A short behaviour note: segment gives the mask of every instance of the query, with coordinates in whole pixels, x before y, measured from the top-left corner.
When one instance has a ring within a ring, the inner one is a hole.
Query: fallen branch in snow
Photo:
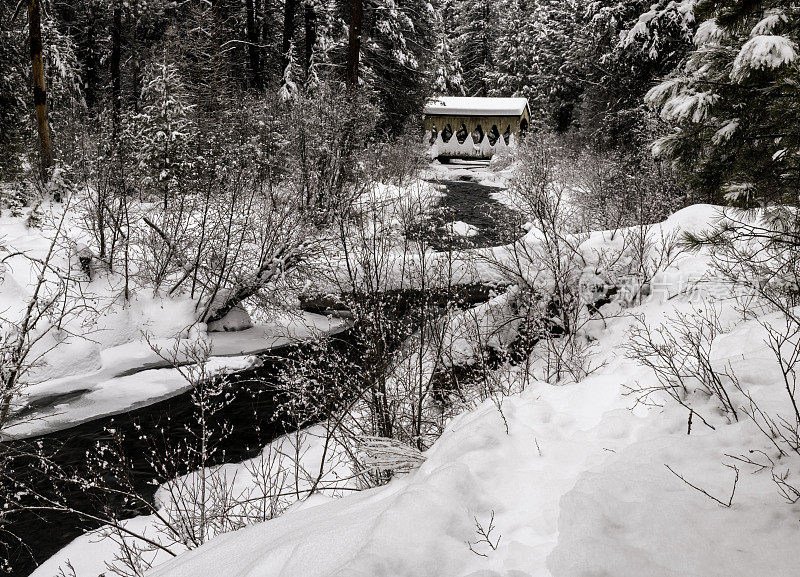
[[[395,439],[372,436],[362,436],[357,439],[359,452],[363,463],[366,467],[376,471],[391,471],[395,473],[407,473],[418,468],[425,460],[425,456],[418,450]]]
[[[283,244],[269,257],[264,258],[255,272],[232,288],[223,290],[218,289],[209,300],[201,317],[204,322],[211,322],[222,318],[235,307],[248,298],[254,295],[268,284],[278,280],[285,272],[294,267],[304,258],[312,243],[311,239],[294,246]]]
[[[665,466],[669,471],[680,479],[689,486],[705,495],[714,501],[727,508],[731,507],[735,492],[739,477],[739,469],[734,465],[723,465],[734,470],[735,472],[735,476],[731,493],[727,503],[715,497],[703,489],[691,483],[678,473],[673,470],[669,465],[665,464]]]
[[[768,460],[770,464],[768,465],[755,460],[754,458],[743,455],[737,456],[729,453],[725,453],[725,456],[752,466],[756,468],[752,473],[754,474],[766,469],[773,468],[775,467],[775,463],[771,457],[765,452],[761,450],[749,450],[750,454],[758,453],[764,456]]]

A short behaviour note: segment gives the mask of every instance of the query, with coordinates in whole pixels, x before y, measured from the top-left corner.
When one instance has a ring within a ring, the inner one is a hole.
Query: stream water
[[[440,216],[444,222],[463,222],[474,228],[474,236],[462,237],[455,235],[450,239],[456,248],[474,247],[479,248],[499,245],[509,241],[506,227],[501,222],[511,214],[511,210],[489,196],[501,189],[484,185],[466,179],[464,180],[439,180],[445,193],[439,204]],[[441,250],[447,248],[448,235],[440,234],[433,243],[434,248]]]
[[[86,455],[100,443],[112,443],[112,430],[123,440],[123,450],[131,459],[132,483],[143,494],[153,495],[153,480],[164,482],[149,464],[152,450],[147,441],[156,438],[178,441],[188,435],[195,417],[191,393],[185,393],[170,399],[120,415],[98,419],[69,429],[27,441],[34,448],[52,456],[60,466],[79,470],[85,465]],[[273,417],[278,403],[275,387],[281,367],[288,355],[297,352],[297,347],[283,347],[263,356],[261,366],[228,376],[235,391],[234,400],[216,415],[216,419],[230,424],[235,433],[220,443],[216,462],[237,462],[256,455],[264,445],[284,432],[283,426],[274,422]],[[9,550],[13,577],[29,575],[35,567],[85,531],[95,528],[99,525],[71,514],[44,512],[23,512],[12,517],[12,530],[23,542],[13,544]],[[506,209],[488,196],[497,189],[466,180],[440,181],[446,191],[440,206],[446,220],[464,222],[476,228],[477,234],[453,244],[457,246],[491,246],[504,241],[496,223]],[[110,506],[120,519],[146,513],[143,507],[132,507],[119,498],[103,504],[81,491],[72,491],[67,497],[74,506],[85,511],[99,511],[101,507]],[[45,476],[33,483],[39,491],[52,490]],[[25,461],[20,461],[12,475],[26,475]],[[346,332],[336,337],[346,347],[348,336]]]
[[[95,451],[98,444],[114,444],[118,438],[122,441],[121,450],[130,460],[131,481],[135,490],[141,495],[152,495],[154,487],[151,481],[167,481],[152,466],[153,446],[166,439],[174,446],[191,434],[197,416],[191,393],[187,392],[164,401],[119,415],[97,419],[66,430],[17,443],[15,448],[23,450],[29,447],[49,456],[62,468],[80,473],[86,469],[87,454]],[[294,347],[284,347],[262,357],[262,366],[228,375],[230,389],[235,390],[231,402],[213,416],[215,422],[228,424],[236,433],[221,440],[216,457],[211,463],[238,462],[256,455],[266,443],[285,432],[281,424],[272,421],[278,404],[275,391],[279,370],[285,359],[294,351]],[[39,564],[85,531],[95,528],[100,525],[72,514],[49,512],[25,512],[15,515],[12,520],[14,533],[23,541],[10,551],[13,576],[27,575]],[[120,498],[98,500],[84,491],[67,489],[67,502],[85,512],[96,514],[108,505],[121,519],[147,513],[145,506],[133,507]],[[52,495],[53,486],[43,474],[30,476],[30,482],[37,491]],[[24,467],[25,459],[20,459],[14,472],[20,477],[36,469]],[[335,338],[347,338],[345,333]]]

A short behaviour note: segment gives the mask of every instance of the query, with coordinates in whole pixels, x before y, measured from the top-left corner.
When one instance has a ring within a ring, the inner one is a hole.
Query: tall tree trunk
[[[294,31],[294,24],[295,16],[298,0],[285,0],[284,9],[284,25],[281,55],[281,72],[284,72],[289,63],[289,53],[292,43]]]
[[[254,0],[245,0],[246,14],[246,30],[248,45],[249,65],[252,78],[252,86],[259,90],[263,88],[263,83],[261,71],[259,37],[258,30],[256,26],[256,9],[254,4]]]
[[[41,20],[41,9],[39,0],[28,0],[28,17],[30,50],[32,66],[33,86],[33,93],[39,145],[40,161],[43,174],[52,164],[52,147],[48,123],[46,90],[42,49]]]
[[[122,0],[115,0],[113,15],[112,38],[112,48],[110,65],[111,69],[112,86],[113,124],[113,138],[116,144],[119,134],[120,126],[121,104],[121,39],[122,17]]]
[[[313,50],[317,40],[316,22],[317,18],[315,9],[312,1],[308,0],[305,4],[304,13],[305,45],[304,63],[305,75],[308,79],[310,71]]]
[[[275,23],[273,1],[271,0],[257,0],[261,5],[261,12],[263,16],[259,31],[261,43],[265,50],[265,54],[264,65],[267,70],[267,74],[271,74],[274,61],[273,57],[277,49],[274,40],[274,34],[273,34]]]
[[[359,71],[359,62],[361,42],[361,37],[363,21],[363,0],[350,0],[351,4],[350,23],[348,37],[348,51],[346,71],[346,83],[351,90],[357,89],[358,85]]]

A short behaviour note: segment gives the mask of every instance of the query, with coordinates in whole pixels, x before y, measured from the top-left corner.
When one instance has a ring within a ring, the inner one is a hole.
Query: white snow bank
[[[240,504],[229,509],[230,518],[239,520],[237,516],[268,515],[274,510],[279,513],[288,507],[294,514],[326,502],[355,485],[345,460],[330,459],[333,465],[325,469],[320,486],[325,490],[299,503],[294,493],[297,488],[305,496],[310,486],[309,474],[317,475],[323,453],[325,430],[323,426],[312,426],[297,436],[293,434],[281,437],[268,444],[259,455],[237,464],[226,464],[195,472],[158,487],[155,499],[161,518],[170,518],[170,510],[175,510],[171,498],[189,487],[197,486],[199,476],[204,475],[208,487],[225,486],[229,487],[225,504],[229,506],[235,501]],[[66,570],[68,564],[74,568],[75,574],[88,577],[108,574],[108,564],[113,563],[120,551],[116,540],[122,535],[115,535],[114,539],[108,538],[107,527],[80,536],[37,568],[30,577],[50,577]],[[120,523],[133,533],[162,544],[175,554],[185,552],[184,548],[165,536],[161,522],[156,515],[146,515],[125,520]],[[124,535],[125,541],[129,546],[142,548],[144,561],[154,566],[169,560],[172,556],[161,550],[149,551],[147,543],[130,535]],[[300,455],[297,480],[292,474],[282,476],[278,474],[279,468],[294,470],[292,458],[296,454]],[[328,456],[341,454],[341,448],[334,442],[328,449]],[[213,500],[220,497],[208,490],[208,506],[214,507]],[[183,509],[194,504],[191,498],[179,505]],[[272,486],[264,475],[274,474]],[[273,492],[283,494],[281,498],[272,497]]]
[[[797,549],[797,508],[779,502],[770,475],[751,475],[749,470],[740,472],[732,508],[726,508],[686,485],[666,468],[665,464],[694,484],[727,503],[736,473],[722,464],[732,460],[724,455],[725,447],[760,446],[761,442],[751,422],[727,427],[715,434],[686,435],[683,431],[635,443],[579,476],[577,485],[561,499],[558,542],[546,565],[554,577],[612,576],[617,577],[718,577],[768,575],[772,577],[789,577],[795,574],[800,555]]]
[[[19,402],[21,408],[34,403],[38,409],[13,416],[3,433],[3,437],[20,438],[35,436],[68,428],[96,418],[112,415],[152,404],[188,390],[189,385],[184,378],[161,357],[140,336],[139,340],[100,350],[97,357],[98,365],[79,365],[71,376],[48,380],[26,387]],[[235,332],[210,333],[207,338],[211,346],[212,357],[208,368],[217,371],[229,371],[247,368],[254,361],[252,355],[290,344],[306,340],[316,335],[334,333],[346,329],[346,321],[309,313],[291,315],[270,324],[258,324],[249,329]],[[154,345],[170,351],[176,344],[175,339],[150,339]],[[176,362],[187,361],[180,346]],[[195,334],[189,339],[184,339],[179,342],[187,345],[199,336]],[[80,373],[81,369],[95,369]]]

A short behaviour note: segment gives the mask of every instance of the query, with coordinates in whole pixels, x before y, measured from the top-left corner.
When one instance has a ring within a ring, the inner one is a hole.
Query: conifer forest
[[[800,563],[800,71],[800,5],[783,0],[4,0],[0,5],[0,575],[31,577],[796,577]]]

